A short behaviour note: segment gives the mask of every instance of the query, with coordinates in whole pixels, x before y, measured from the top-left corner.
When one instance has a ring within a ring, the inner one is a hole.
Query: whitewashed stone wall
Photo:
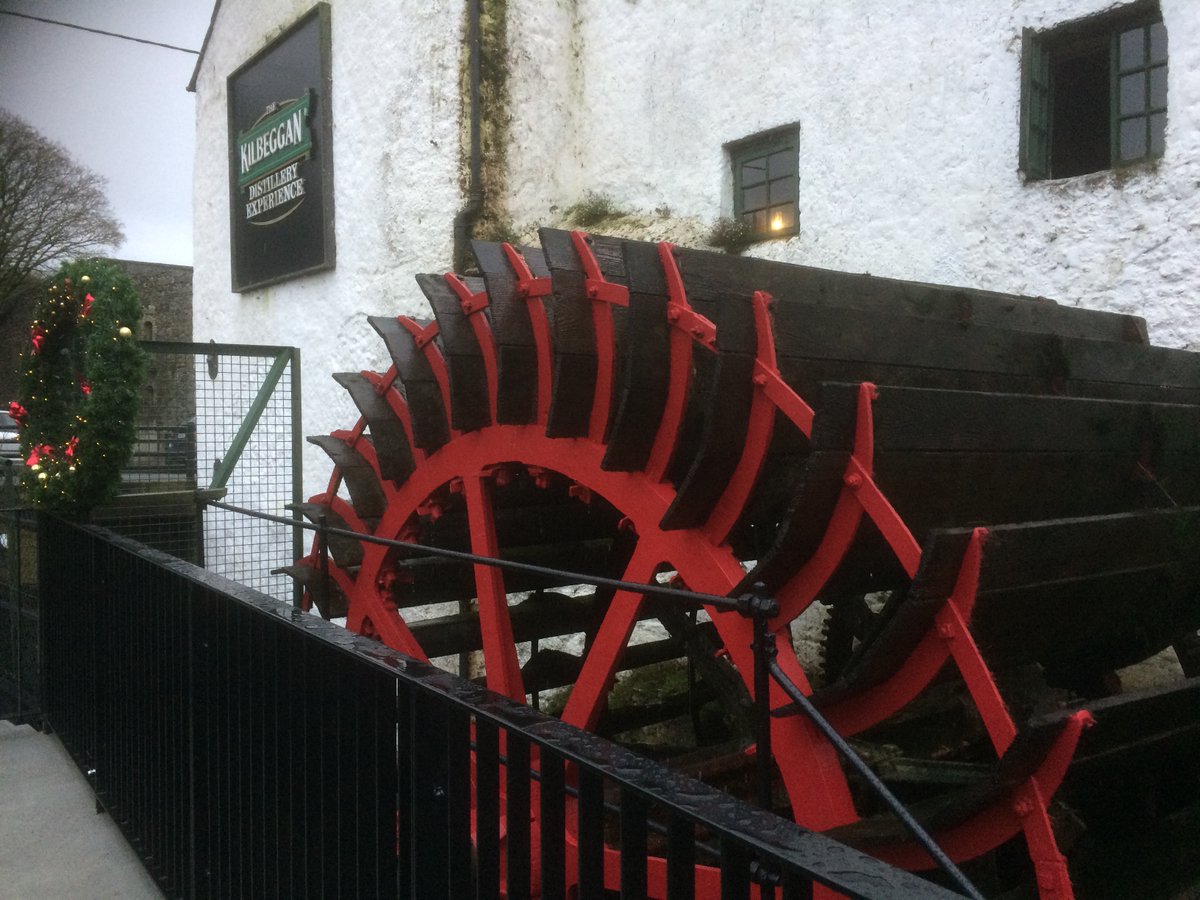
[[[402,3],[334,2],[331,19],[332,43],[334,202],[336,222],[336,267],[331,271],[240,294],[230,292],[226,77],[312,7],[310,0],[223,0],[198,71],[195,185],[194,340],[298,345],[302,355],[304,427],[308,435],[352,426],[358,414],[343,389],[331,379],[332,372],[387,368],[387,350],[367,322],[368,314],[430,314],[412,278],[415,273],[447,270],[451,254],[451,220],[463,202],[459,168],[461,107],[458,77],[464,5],[456,0],[424,0]],[[304,468],[308,493],[321,489],[329,475],[328,457],[306,445]]]
[[[520,0],[511,7],[543,46],[552,32],[574,65],[550,82],[543,80],[544,54],[512,47],[516,82],[513,133],[527,144],[510,153],[512,217],[520,227],[549,217],[562,194],[539,189],[541,171],[569,169],[548,182],[609,195],[648,217],[653,229],[700,239],[711,221],[732,208],[725,143],[781,124],[798,123],[800,129],[800,236],[759,246],[751,252],[831,268],[1049,296],[1066,303],[1134,312],[1146,317],[1155,343],[1200,348],[1200,6],[1190,0],[1162,0],[1161,8],[1169,36],[1168,128],[1165,157],[1157,165],[1025,185],[1017,171],[1021,35],[1118,6],[1105,0],[936,0],[882,4],[866,0],[800,5],[792,0],[600,0],[562,5]],[[653,227],[655,209],[667,206],[680,220]]]
[[[908,2],[755,0],[508,0],[510,121],[507,177],[499,186],[515,230],[526,235],[542,224],[560,224],[564,209],[590,191],[604,193],[635,214],[601,230],[699,245],[712,222],[733,207],[724,143],[779,125],[798,123],[800,132],[800,235],[756,246],[751,252],[825,267],[1054,297],[1063,303],[1143,314],[1155,343],[1200,349],[1200,9],[1194,0],[1161,0],[1170,53],[1166,155],[1156,164],[1068,179],[1024,184],[1017,170],[1021,29],[1049,27],[1115,6],[1105,0],[915,0]],[[355,412],[328,376],[334,371],[384,366],[384,350],[364,319],[368,313],[423,311],[411,274],[449,266],[453,216],[463,202],[459,71],[464,0],[337,0],[332,7],[337,269],[239,296],[229,292],[225,76],[308,8],[306,0],[223,0],[198,77],[195,261],[196,338],[298,344],[304,355],[305,424],[310,434],[350,424]],[[304,464],[314,491],[328,474],[328,463],[313,455]]]

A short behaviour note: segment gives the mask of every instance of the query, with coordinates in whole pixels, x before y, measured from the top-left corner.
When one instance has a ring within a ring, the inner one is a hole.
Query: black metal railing
[[[565,582],[581,583],[669,599],[680,605],[735,612],[754,621],[754,637],[751,646],[754,662],[753,680],[756,789],[759,806],[771,809],[775,762],[772,748],[770,690],[772,679],[790,698],[794,707],[809,719],[840,756],[869,787],[916,842],[959,890],[974,900],[982,900],[982,895],[913,815],[777,664],[776,635],[771,623],[780,613],[779,601],[768,595],[762,583],[754,584],[750,592],[733,597],[696,592],[669,586],[637,583],[481,556],[473,553],[411,543],[329,525],[324,514],[314,523],[304,523],[215,501],[211,505],[238,514],[315,531],[320,577],[317,590],[329,589],[329,539],[331,535],[473,564],[482,564]]]
[[[170,896],[355,897],[441,898],[518,896],[566,897],[568,881],[582,898],[604,896],[606,868],[627,898],[655,895],[686,897],[718,888],[721,897],[749,897],[756,881],[763,896],[808,897],[815,882],[854,897],[947,897],[947,892],[554,719],[234,583],[105,531],[41,517],[39,534],[48,719],[93,784],[97,795]]]
[[[15,723],[36,723],[41,715],[39,611],[37,584],[37,558],[36,521],[33,511],[0,505],[0,718]],[[8,460],[0,460],[0,494],[5,483],[12,488],[17,477]]]

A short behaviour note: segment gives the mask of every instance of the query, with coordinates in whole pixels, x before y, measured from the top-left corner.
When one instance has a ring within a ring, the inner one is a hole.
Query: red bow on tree
[[[23,427],[26,423],[28,412],[18,401],[12,401],[9,405],[9,414],[18,425]]]
[[[86,317],[89,313],[91,307],[94,301],[94,297],[90,293],[85,295],[81,316]]]
[[[32,342],[34,355],[37,355],[40,351],[45,338],[45,329],[39,325],[32,328]]]
[[[65,456],[72,459],[75,455],[75,451],[78,445],[79,440],[77,436],[73,436],[68,441],[65,448]]]
[[[89,383],[85,380],[81,378],[79,381],[81,391],[85,396],[90,395],[91,391],[91,387]]]
[[[53,447],[47,444],[43,444],[32,448],[26,463],[29,466],[37,465],[43,458],[50,458],[53,454]]]

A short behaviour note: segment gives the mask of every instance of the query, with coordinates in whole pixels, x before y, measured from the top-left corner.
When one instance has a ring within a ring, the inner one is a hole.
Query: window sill
[[[775,231],[766,234],[754,235],[749,241],[749,245],[754,245],[788,238],[798,236],[800,232],[799,227]]]
[[[1162,157],[1153,159],[1141,160],[1113,166],[1102,170],[1071,176],[1044,178],[1031,178],[1022,170],[1017,171],[1023,186],[1030,187],[1038,185],[1061,187],[1077,184],[1089,187],[1099,187],[1109,183],[1120,186],[1132,180],[1157,174],[1162,164]]]

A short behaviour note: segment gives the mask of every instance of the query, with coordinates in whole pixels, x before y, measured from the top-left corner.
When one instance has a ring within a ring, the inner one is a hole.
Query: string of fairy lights
[[[140,300],[131,281],[114,265],[97,259],[66,264],[50,284],[40,302],[31,325],[29,343],[21,355],[22,382],[19,400],[10,403],[10,412],[21,428],[21,444],[25,465],[21,480],[23,496],[32,504],[69,514],[83,514],[112,497],[119,486],[120,472],[131,456],[136,436],[136,416],[147,359],[134,334],[141,316]]]

